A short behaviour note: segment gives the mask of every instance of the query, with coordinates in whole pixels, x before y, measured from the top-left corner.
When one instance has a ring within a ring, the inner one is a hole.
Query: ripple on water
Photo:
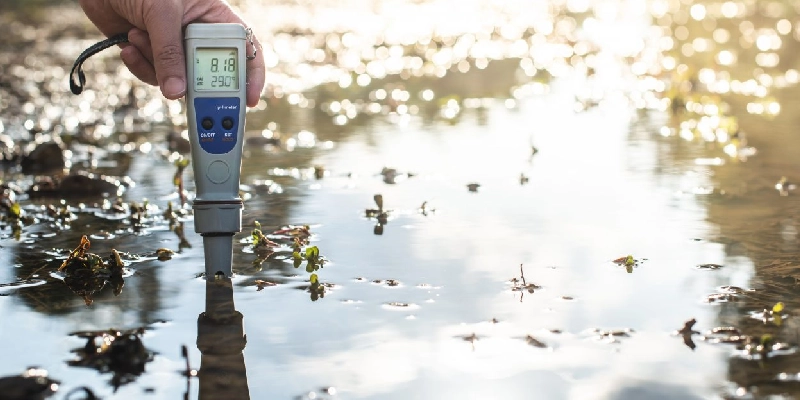
[[[620,339],[626,338],[630,338],[634,332],[634,330],[630,328],[612,329],[591,328],[584,333],[590,338],[605,343],[612,344],[621,343]]]
[[[47,280],[41,279],[26,279],[15,282],[3,284],[0,284],[0,295],[5,295],[14,290],[20,288],[37,286],[45,284]]]
[[[413,303],[395,302],[387,302],[382,305],[382,308],[389,310],[397,310],[401,311],[408,310],[416,310],[420,308],[419,305]]]
[[[89,237],[90,239],[103,240],[110,240],[116,238],[117,236],[116,234],[111,232],[105,231],[101,231],[99,232],[90,234]]]
[[[372,284],[395,288],[398,287],[402,287],[403,285],[399,280],[393,279],[385,279],[387,280],[379,279],[375,279],[371,281]]]
[[[436,286],[426,283],[422,283],[415,286],[416,288],[426,290],[436,290],[441,289],[441,286]]]
[[[743,300],[741,299],[746,296],[748,292],[755,292],[755,289],[745,289],[735,286],[725,285],[727,286],[721,286],[717,288],[717,292],[707,295],[704,299],[706,303],[723,303]]]

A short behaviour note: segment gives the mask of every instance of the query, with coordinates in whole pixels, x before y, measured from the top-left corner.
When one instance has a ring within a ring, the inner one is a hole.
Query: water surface
[[[725,141],[683,134],[679,117],[654,98],[667,96],[641,70],[652,66],[653,78],[669,82],[664,56],[690,64],[699,60],[657,47],[666,32],[647,25],[672,26],[664,11],[689,13],[693,7],[661,2],[554,2],[548,7],[510,3],[458,2],[463,18],[434,18],[453,1],[369,3],[360,25],[333,22],[356,3],[307,6],[241,4],[250,14],[268,8],[270,17],[289,22],[260,30],[268,61],[274,63],[263,103],[248,116],[248,143],[241,173],[245,203],[243,232],[235,237],[233,299],[248,339],[242,355],[202,354],[196,343],[239,343],[238,319],[228,320],[229,335],[217,338],[198,325],[198,316],[208,307],[230,306],[230,294],[207,298],[201,238],[194,233],[191,215],[182,218],[184,234],[154,216],[180,201],[172,181],[176,152],[163,137],[183,130],[182,103],[165,101],[127,76],[111,53],[89,67],[97,86],[79,98],[59,93],[66,88],[66,64],[83,46],[97,39],[89,26],[58,23],[49,30],[21,30],[15,39],[45,50],[50,37],[69,31],[63,50],[22,57],[8,44],[3,51],[11,66],[0,69],[3,82],[18,76],[33,83],[13,85],[3,120],[5,132],[15,140],[33,140],[37,131],[79,136],[89,131],[102,144],[97,150],[77,142],[71,149],[76,167],[128,176],[134,183],[121,198],[151,204],[152,221],[139,228],[102,211],[102,198],[65,201],[78,215],[67,229],[45,220],[23,227],[19,239],[3,227],[0,284],[45,279],[44,285],[0,287],[0,340],[6,341],[0,375],[16,375],[35,364],[62,382],[55,399],[83,385],[105,399],[200,397],[218,395],[218,381],[236,387],[244,376],[250,398],[671,399],[755,398],[792,391],[794,260],[796,233],[792,192],[782,197],[773,184],[792,169],[787,143],[763,134],[764,117],[732,107],[757,154],[749,159],[724,152]],[[139,256],[125,259],[132,272],[118,297],[106,286],[89,306],[51,274],[84,234],[93,233],[91,251],[106,256],[112,248]],[[140,340],[153,355],[142,373],[115,389],[111,372],[69,365],[85,342],[71,332],[147,327]],[[316,273],[327,291],[321,299],[309,294],[309,272],[292,266],[291,252],[281,251],[258,263],[247,239],[257,220],[266,234],[290,225],[309,225],[311,242],[329,262]],[[767,360],[703,338],[713,327],[733,325],[757,340],[768,333],[787,346]],[[785,301],[788,317],[781,325],[753,318],[753,313]],[[380,193],[387,222],[366,217]],[[19,198],[28,213],[59,201]],[[34,177],[9,167],[3,179],[27,184]],[[698,334],[684,338],[674,333],[694,317]],[[200,377],[186,378],[182,346],[188,346],[190,369],[200,369]],[[162,262],[151,253],[160,246],[177,252]],[[776,132],[789,131],[793,121],[781,114]],[[30,75],[16,64],[42,69],[44,76]],[[422,17],[418,26],[404,23],[409,15]],[[187,190],[191,198],[193,176],[186,172]],[[635,263],[614,262],[630,255]],[[117,78],[122,84],[100,89]]]

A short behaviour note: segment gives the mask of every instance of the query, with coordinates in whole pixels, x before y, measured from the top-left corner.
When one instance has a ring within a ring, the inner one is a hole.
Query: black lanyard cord
[[[86,81],[85,75],[82,69],[83,62],[90,57],[112,46],[128,42],[128,37],[127,33],[122,33],[110,37],[91,46],[82,52],[76,60],[69,75],[70,89],[73,94],[78,95],[83,91]],[[78,82],[75,81],[74,76],[77,69]]]

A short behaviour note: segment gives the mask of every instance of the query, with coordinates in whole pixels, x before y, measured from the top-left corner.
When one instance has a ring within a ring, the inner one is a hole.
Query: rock
[[[43,400],[53,395],[58,388],[59,382],[48,378],[46,371],[36,368],[30,368],[21,375],[5,377],[0,378],[0,400]]]
[[[188,154],[191,150],[191,146],[187,131],[179,132],[175,131],[171,131],[167,136],[168,148],[171,152],[177,152],[180,154]]]
[[[62,168],[66,166],[64,155],[61,146],[55,142],[46,142],[38,145],[28,154],[23,156],[20,163],[23,173],[29,174],[32,173],[38,173],[50,171]]]
[[[31,198],[52,197],[60,197],[64,198],[73,197],[92,197],[106,195],[118,195],[125,187],[120,180],[110,177],[84,173],[77,173],[61,177],[45,177],[36,181],[26,192]]]

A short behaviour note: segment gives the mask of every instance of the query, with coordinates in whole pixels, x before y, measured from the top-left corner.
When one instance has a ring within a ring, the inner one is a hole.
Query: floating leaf
[[[780,302],[778,302],[773,306],[772,311],[774,313],[781,313],[784,309],[784,303]]]
[[[90,242],[87,236],[83,235],[79,244],[69,255],[67,259],[61,265],[58,270],[61,271],[65,269],[70,262],[77,258],[84,258],[86,252],[90,246]]]
[[[171,258],[174,253],[175,252],[170,249],[164,248],[160,248],[156,250],[156,254],[157,258],[161,261],[165,261],[171,259]]]
[[[278,286],[277,285],[276,283],[263,280],[258,280],[258,279],[254,281],[257,287],[257,291],[261,291],[266,287]]]
[[[121,272],[124,266],[124,264],[118,251],[114,249],[112,249],[112,253],[113,263],[110,267],[113,271],[117,272]]]
[[[632,255],[628,255],[625,260],[625,265],[628,266],[633,266],[635,263],[635,261]]]
[[[319,256],[319,250],[317,246],[312,246],[307,248],[305,254],[307,259],[312,260],[316,260]]]

